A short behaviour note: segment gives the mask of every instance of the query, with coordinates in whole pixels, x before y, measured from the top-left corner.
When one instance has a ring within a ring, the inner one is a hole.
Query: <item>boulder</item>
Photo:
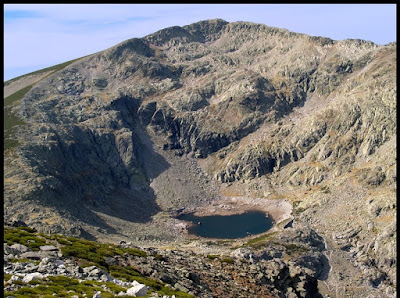
[[[43,251],[58,251],[58,248],[52,245],[46,245],[44,246],[40,246],[40,250]]]
[[[128,295],[132,295],[138,297],[145,296],[147,293],[147,287],[144,285],[142,284],[138,284],[134,286],[128,289],[127,290],[126,292]]]
[[[25,252],[20,255],[20,258],[27,258],[33,260],[40,260],[41,258],[40,254],[36,252]]]
[[[15,254],[20,254],[31,250],[26,246],[18,243],[14,243],[16,244],[12,244],[10,247],[15,250],[19,252],[17,253]]]
[[[97,268],[96,266],[90,266],[88,267],[84,267],[83,270],[85,273],[89,273]]]
[[[16,275],[12,275],[11,278],[12,281],[21,281],[21,277]]]
[[[30,273],[25,276],[22,281],[24,283],[28,283],[33,280],[42,279],[43,279],[43,275],[40,273],[36,272],[34,273]]]
[[[191,280],[196,284],[198,284],[196,285],[200,284],[200,278],[197,274],[193,272],[189,272],[187,276],[187,278]]]
[[[104,273],[100,276],[100,280],[104,282],[108,282],[113,280],[112,279],[107,273],[103,272]]]
[[[4,255],[10,255],[14,256],[19,254],[19,251],[15,249],[10,247],[10,246],[5,243],[4,243],[3,247]]]

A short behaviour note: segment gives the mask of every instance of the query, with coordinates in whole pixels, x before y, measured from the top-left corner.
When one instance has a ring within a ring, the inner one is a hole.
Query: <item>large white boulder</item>
[[[22,281],[24,283],[28,283],[33,280],[42,279],[43,279],[43,275],[40,273],[36,272],[34,273],[30,273],[25,276]]]
[[[141,284],[138,284],[134,286],[128,289],[127,289],[126,293],[129,295],[132,295],[137,297],[146,296],[147,292],[147,287],[145,285]]]

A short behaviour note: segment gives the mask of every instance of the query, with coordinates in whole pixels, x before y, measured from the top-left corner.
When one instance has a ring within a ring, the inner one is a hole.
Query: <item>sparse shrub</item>
[[[64,237],[60,235],[56,235],[55,237],[55,241],[56,239],[58,243],[64,245],[69,245],[72,243],[64,238],[66,237]]]
[[[207,255],[207,258],[211,260],[218,258],[220,257],[217,255]]]
[[[327,194],[331,193],[331,191],[329,187],[325,185],[321,187],[321,192]]]
[[[307,209],[300,207],[298,209],[297,207],[294,211],[294,214],[297,215],[305,211]]]
[[[147,256],[146,252],[143,251],[139,249],[133,248],[121,248],[121,251],[124,253],[126,253],[130,255],[143,257],[147,257]]]
[[[286,251],[287,254],[290,255],[297,253],[305,252],[309,250],[308,249],[302,246],[295,244],[291,243],[289,244],[280,244],[283,245],[285,247]]]
[[[221,261],[222,262],[231,264],[235,262],[234,261],[233,259],[229,257],[224,257],[226,258],[222,258]]]
[[[112,292],[117,294],[122,291],[124,292],[128,289],[127,288],[117,285],[111,282],[107,282],[106,284],[107,286]]]
[[[164,256],[163,256],[159,254],[154,254],[154,257],[159,261],[164,261],[165,260]]]
[[[34,288],[27,287],[23,287],[17,290],[18,291],[13,292],[13,294],[26,295],[26,297],[32,297],[29,295],[34,295],[38,294],[38,289]]]
[[[244,244],[244,246],[252,247],[252,248],[256,249],[260,248],[265,247],[266,244],[268,240],[272,240],[278,232],[270,232],[272,233],[265,234],[255,238],[251,239]]]
[[[54,283],[58,285],[67,287],[68,286],[75,285],[79,284],[79,281],[75,279],[70,278],[65,276],[61,276],[62,275],[58,276],[48,276],[47,279]]]
[[[109,272],[113,277],[117,278],[121,278],[127,281],[131,281],[135,280],[134,276],[141,276],[141,275],[138,271],[133,268],[128,266],[126,267],[125,267],[114,265],[110,266],[109,267]]]

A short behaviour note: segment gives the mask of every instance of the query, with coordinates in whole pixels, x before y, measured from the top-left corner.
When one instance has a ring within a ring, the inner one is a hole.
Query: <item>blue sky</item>
[[[17,76],[103,50],[132,37],[141,37],[167,27],[176,25],[181,26],[208,19],[220,18],[229,22],[240,21],[248,21],[286,29],[296,32],[327,37],[337,40],[352,38],[358,38],[372,41],[378,44],[385,44],[396,41],[396,4],[390,4],[198,4],[4,4],[4,81]]]

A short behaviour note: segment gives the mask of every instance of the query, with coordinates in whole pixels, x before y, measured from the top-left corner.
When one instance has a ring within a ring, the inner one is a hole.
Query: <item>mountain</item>
[[[5,97],[4,218],[6,223],[21,220],[42,232],[60,233],[108,242],[131,241],[138,245],[155,246],[187,245],[197,251],[207,251],[207,241],[189,236],[175,216],[178,209],[206,214],[240,213],[244,210],[261,209],[269,213],[277,223],[274,232],[262,241],[274,253],[287,248],[287,241],[313,250],[312,257],[303,251],[302,268],[313,268],[312,278],[319,279],[318,291],[331,297],[349,295],[353,297],[395,295],[396,273],[396,44],[379,45],[359,39],[338,41],[247,22],[227,22],[216,18],[181,27],[170,27],[141,38],[130,39],[104,51],[37,73],[30,74],[5,83]],[[283,228],[291,219],[292,228]],[[230,249],[222,244],[219,250]],[[287,254],[287,262],[294,258]],[[326,261],[330,269],[326,275]]]

